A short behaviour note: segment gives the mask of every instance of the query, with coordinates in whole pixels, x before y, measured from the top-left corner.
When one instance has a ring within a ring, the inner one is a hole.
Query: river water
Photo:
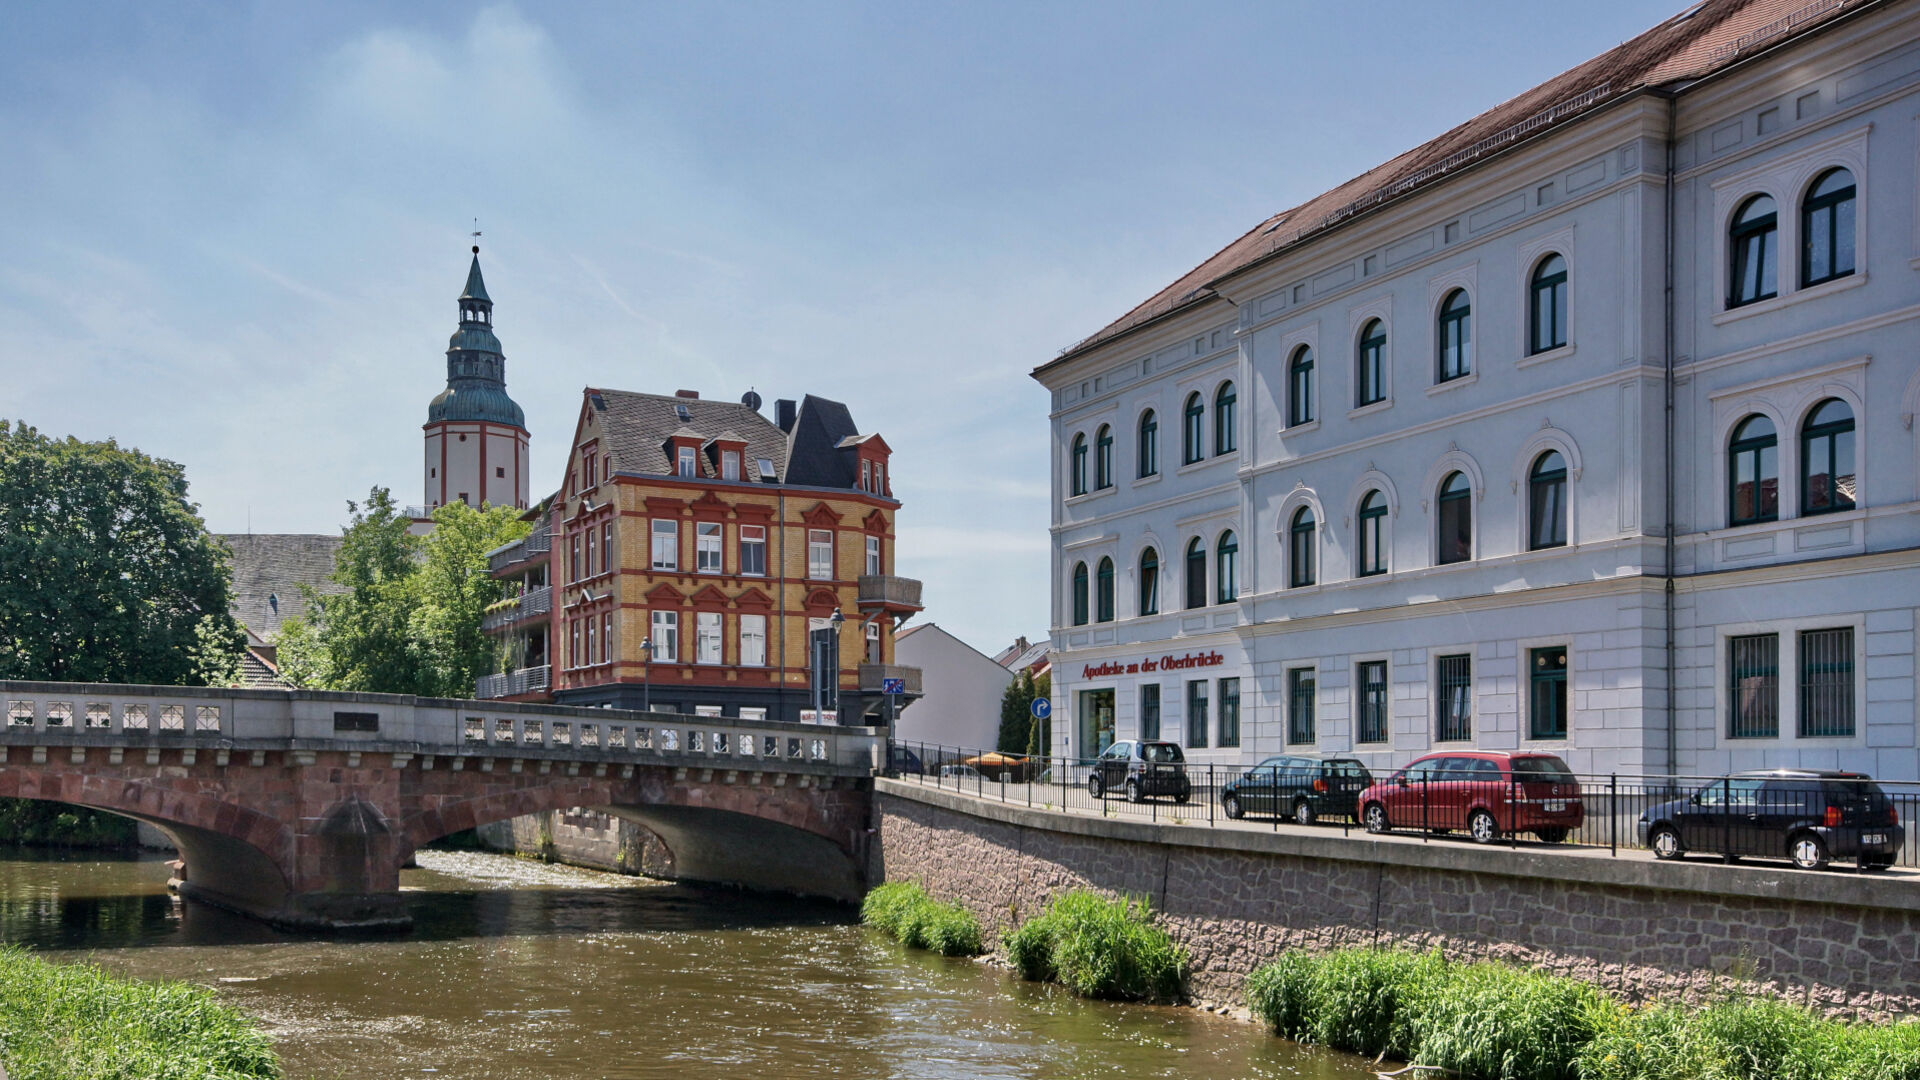
[[[1254,1026],[1191,1010],[1080,1001],[1054,988],[1027,984],[992,966],[909,951],[858,925],[845,907],[644,881],[479,853],[427,851],[401,879],[417,925],[409,934],[359,939],[303,937],[169,896],[163,861],[0,849],[0,937],[63,959],[89,958],[128,976],[188,980],[215,987],[223,999],[260,1017],[276,1039],[289,1077],[441,1080],[651,1078],[972,1078],[1241,1077],[1355,1080],[1372,1074],[1359,1059],[1280,1041]]]

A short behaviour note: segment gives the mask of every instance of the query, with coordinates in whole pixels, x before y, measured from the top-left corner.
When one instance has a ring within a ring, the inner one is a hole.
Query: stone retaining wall
[[[1078,887],[1146,896],[1193,958],[1191,993],[1201,1003],[1241,1004],[1244,975],[1286,949],[1376,945],[1438,946],[1453,956],[1508,959],[1584,979],[1630,1000],[1676,997],[1695,1000],[1735,985],[1804,1002],[1834,1014],[1865,1016],[1920,1012],[1920,883],[1844,875],[1471,848],[1456,843],[1412,844],[1325,832],[1309,835],[1154,825],[1003,806],[889,780],[875,790],[879,836],[869,880],[918,880],[940,899],[960,901],[983,919],[992,938],[1063,890]]]
[[[657,834],[625,819],[589,810],[573,809],[526,815],[482,826],[475,831],[482,843],[492,850],[537,857],[584,868],[667,879],[675,878],[672,855]]]

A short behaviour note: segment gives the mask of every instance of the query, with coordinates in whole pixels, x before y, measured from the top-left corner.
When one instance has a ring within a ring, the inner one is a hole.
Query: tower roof
[[[504,354],[491,326],[492,302],[485,288],[476,251],[460,301],[462,316],[447,349],[447,386],[429,405],[428,424],[451,421],[481,421],[525,428],[524,412],[505,391]]]
[[[478,260],[477,249],[472,259],[469,273],[464,290],[459,299],[476,299],[491,303],[491,299],[487,293]]]

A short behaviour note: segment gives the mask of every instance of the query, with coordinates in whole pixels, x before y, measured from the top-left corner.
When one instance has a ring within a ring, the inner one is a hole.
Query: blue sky
[[[417,503],[425,404],[439,390],[475,216],[511,390],[529,417],[537,495],[555,486],[582,386],[839,398],[895,448],[894,488],[903,501],[899,571],[926,580],[929,618],[989,652],[1017,634],[1044,635],[1047,619],[1047,396],[1026,374],[1262,220],[1676,13],[1679,1],[1577,4],[1494,1],[1476,4],[568,4],[560,6],[12,3],[0,7],[0,413],[56,434],[111,438],[181,462],[215,531],[331,532],[374,483]]]

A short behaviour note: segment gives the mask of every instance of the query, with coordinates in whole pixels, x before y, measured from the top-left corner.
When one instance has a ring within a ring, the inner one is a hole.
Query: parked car
[[[1269,757],[1224,785],[1220,794],[1221,808],[1228,818],[1238,819],[1247,813],[1287,814],[1300,824],[1311,824],[1321,817],[1347,817],[1358,820],[1358,795],[1374,783],[1371,774],[1359,760],[1351,758],[1314,758],[1284,755]]]
[[[1652,807],[1642,814],[1636,827],[1640,839],[1659,859],[1672,860],[1691,852],[1735,856],[1786,857],[1803,869],[1819,869],[1835,857],[1853,860],[1865,871],[1892,866],[1905,839],[1897,808],[1880,787],[1864,774],[1824,770],[1777,769],[1737,773],[1714,782],[1689,796]]]
[[[1508,834],[1530,832],[1548,843],[1560,843],[1585,820],[1580,784],[1562,760],[1553,754],[1486,751],[1458,751],[1430,754],[1417,759],[1384,781],[1371,786],[1360,794],[1362,820],[1369,832],[1381,833],[1397,827],[1445,832],[1464,828],[1474,841],[1488,844]]]
[[[1171,796],[1175,802],[1184,803],[1190,799],[1192,790],[1181,749],[1176,743],[1164,741],[1126,741],[1113,743],[1095,760],[1087,781],[1090,794],[1100,800],[1112,791],[1123,791],[1130,802],[1139,802],[1148,797],[1163,795]]]
[[[948,764],[940,766],[939,777],[972,780],[981,780],[981,775],[972,765],[960,764]]]

